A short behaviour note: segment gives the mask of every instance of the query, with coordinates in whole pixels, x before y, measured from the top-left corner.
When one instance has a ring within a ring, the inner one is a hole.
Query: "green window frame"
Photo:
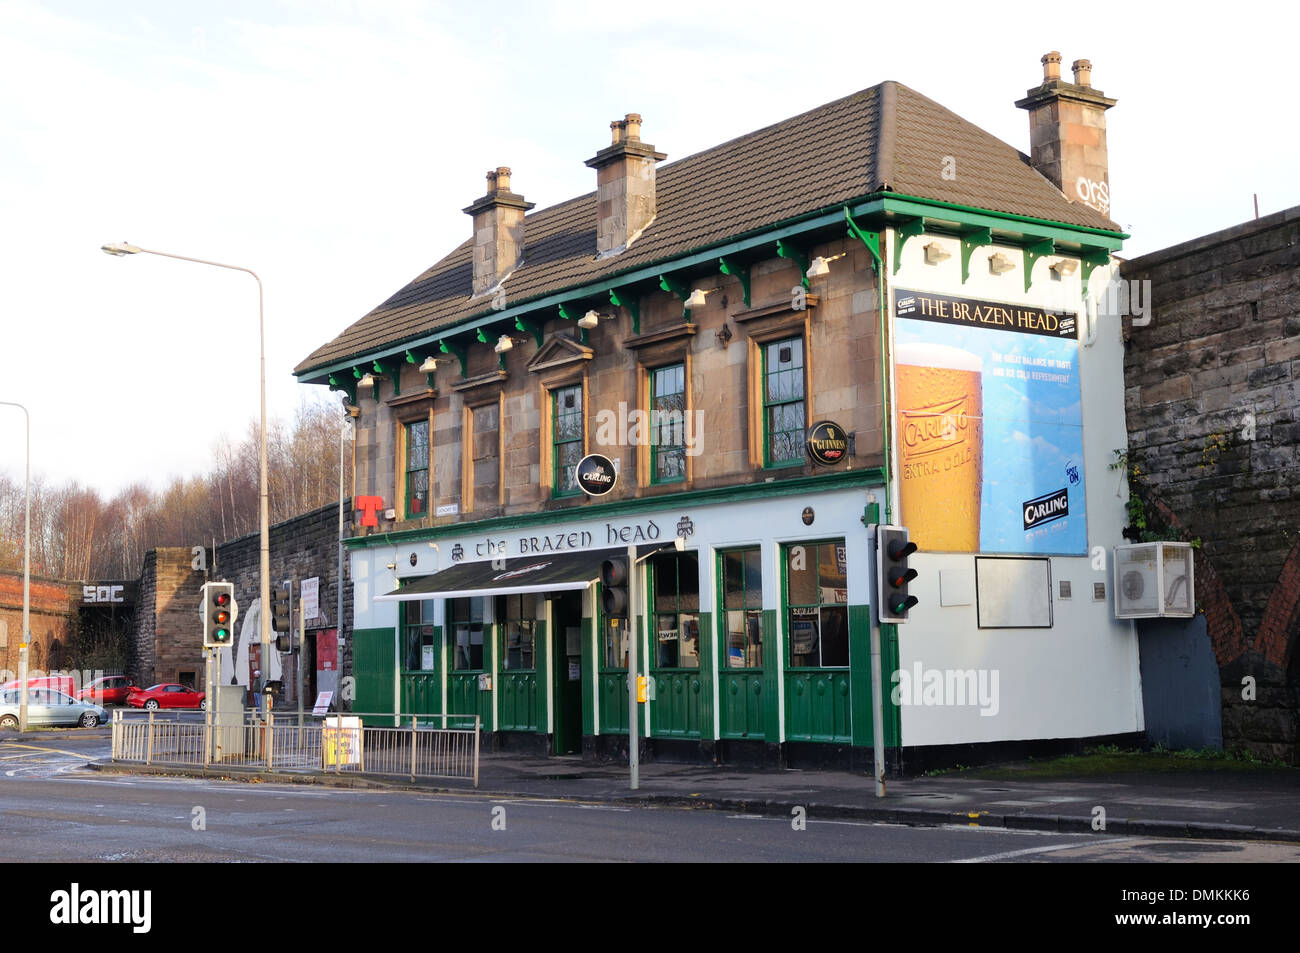
[[[789,669],[848,668],[849,662],[846,547],[842,540],[792,543],[783,546],[784,590],[783,597],[786,626],[786,662]]]
[[[679,552],[657,554],[651,561],[651,614],[655,669],[696,669],[700,668],[699,647],[699,621],[700,589],[698,552]]]
[[[403,665],[405,671],[416,672],[434,671],[437,667],[438,647],[434,622],[435,599],[403,602]]]
[[[766,467],[801,466],[805,458],[804,442],[807,423],[805,407],[805,354],[803,337],[799,336],[771,342],[763,345],[762,390],[763,403],[764,463]]]
[[[535,671],[535,632],[537,609],[537,597],[535,593],[514,593],[497,597],[497,616],[501,637],[501,657],[503,670],[514,672]]]
[[[484,638],[485,634],[484,613],[485,598],[481,597],[466,597],[447,600],[447,621],[446,628],[449,638],[448,646],[451,654],[451,670],[455,672],[483,672],[485,663]]]
[[[577,496],[581,491],[577,483],[576,475],[577,465],[583,457],[585,426],[582,385],[573,385],[552,390],[552,414],[553,426],[552,443],[553,470],[552,477],[553,497]]]
[[[405,425],[405,444],[406,448],[405,461],[405,514],[408,519],[427,515],[429,507],[429,423],[427,419]]]
[[[683,482],[686,478],[685,418],[686,404],[685,363],[677,363],[650,370],[650,403],[651,483],[658,484]]]
[[[722,551],[718,555],[718,566],[723,609],[720,614],[721,642],[723,649],[722,668],[729,671],[763,669],[762,622],[762,570],[761,547],[755,547]]]

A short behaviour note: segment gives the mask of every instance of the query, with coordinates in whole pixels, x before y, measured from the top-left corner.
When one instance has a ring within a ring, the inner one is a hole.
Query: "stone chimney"
[[[1105,111],[1117,103],[1091,86],[1091,62],[1083,58],[1072,63],[1074,83],[1062,82],[1060,75],[1061,53],[1052,50],[1041,58],[1044,69],[1042,86],[1027,91],[1027,97],[1015,103],[1016,107],[1028,110],[1030,122],[1031,164],[1073,201],[1079,201],[1108,216],[1110,211]]]
[[[477,297],[491,290],[521,262],[524,246],[525,213],[534,207],[534,203],[525,202],[523,196],[510,191],[511,169],[505,166],[487,172],[487,193],[462,211],[473,217],[473,265],[472,296]]]
[[[655,163],[667,157],[640,139],[641,115],[629,112],[623,120],[611,122],[611,144],[584,163],[597,170],[597,250],[600,257],[615,255],[626,249],[652,221],[656,213]]]

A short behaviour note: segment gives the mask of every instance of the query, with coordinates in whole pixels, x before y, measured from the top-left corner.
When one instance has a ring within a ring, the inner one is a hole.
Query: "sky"
[[[1119,102],[1107,115],[1113,218],[1132,234],[1121,254],[1130,258],[1245,221],[1261,215],[1299,205],[1292,40],[1271,3],[1139,3],[1122,7],[927,2],[922,4],[703,2],[430,3],[413,0],[264,0],[121,2],[0,0],[0,397],[31,411],[31,471],[55,483],[76,480],[109,496],[137,480],[155,485],[203,473],[223,440],[238,440],[259,411],[258,286],[247,274],[153,256],[109,257],[99,247],[111,241],[252,269],[263,282],[268,413],[289,418],[302,398],[330,392],[295,382],[292,367],[470,236],[464,207],[485,192],[484,171],[508,164],[514,189],[542,208],[593,190],[596,176],[583,162],[609,142],[609,122],[633,111],[644,116],[643,135],[672,161],[890,78],[912,87],[1026,153],[1029,118],[1012,104],[1042,80],[1041,54],[1060,50],[1065,79],[1075,58],[1093,61],[1092,85]],[[0,405],[0,472],[22,479],[24,426],[22,411]]]

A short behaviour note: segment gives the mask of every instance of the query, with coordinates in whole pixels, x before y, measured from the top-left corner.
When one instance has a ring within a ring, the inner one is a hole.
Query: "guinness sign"
[[[613,462],[607,457],[597,454],[589,454],[578,463],[576,470],[576,481],[583,492],[592,497],[600,497],[608,494],[616,485],[617,475]]]
[[[819,421],[810,428],[806,442],[807,452],[814,462],[823,466],[833,466],[843,462],[848,455],[848,436],[838,424],[830,421]]]

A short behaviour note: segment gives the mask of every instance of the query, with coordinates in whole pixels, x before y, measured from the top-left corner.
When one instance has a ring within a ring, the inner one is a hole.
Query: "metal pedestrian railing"
[[[113,762],[210,768],[226,766],[302,772],[342,773],[472,780],[478,787],[481,721],[474,715],[348,714],[323,716],[263,713],[254,710],[242,711],[237,719],[216,712],[211,726],[178,712],[134,712],[117,709],[112,716],[112,758]]]

